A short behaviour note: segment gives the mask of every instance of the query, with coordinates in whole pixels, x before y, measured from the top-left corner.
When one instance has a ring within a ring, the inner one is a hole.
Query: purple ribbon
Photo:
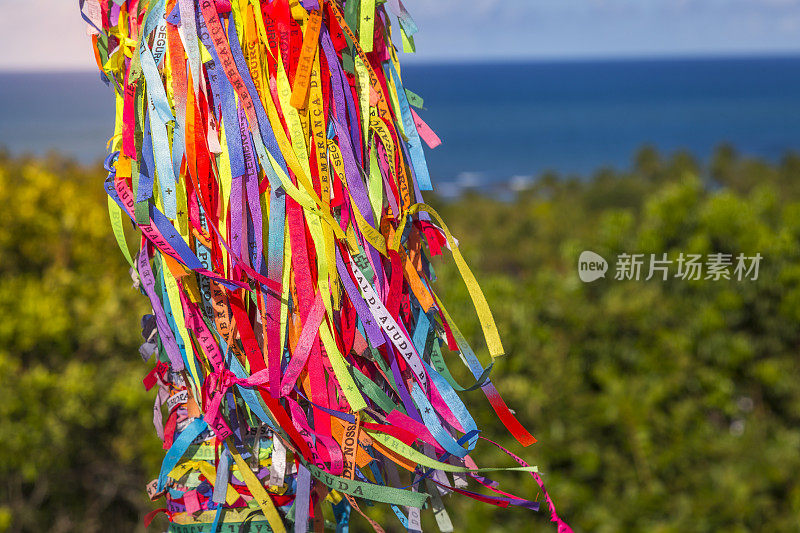
[[[161,339],[171,363],[172,369],[179,372],[185,368],[181,354],[167,319],[166,314],[158,297],[155,291],[155,279],[150,264],[146,248],[142,248],[137,257],[137,269],[145,291],[151,303],[156,319],[156,323]]]

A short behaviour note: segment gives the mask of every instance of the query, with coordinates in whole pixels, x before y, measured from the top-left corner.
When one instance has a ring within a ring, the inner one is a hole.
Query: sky
[[[418,53],[403,57],[408,62],[481,61],[540,59],[761,54],[800,54],[800,0],[405,0],[405,4],[420,28],[416,41]],[[78,0],[0,0],[0,49],[7,51],[0,56],[0,70],[77,70],[94,68],[93,57],[83,22],[78,13]]]

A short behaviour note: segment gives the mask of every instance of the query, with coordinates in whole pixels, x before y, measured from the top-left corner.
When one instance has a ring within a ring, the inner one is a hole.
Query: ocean
[[[667,153],[684,149],[705,160],[723,141],[732,144],[742,153],[777,161],[787,150],[800,150],[800,57],[756,58],[561,61],[479,64],[407,65],[403,71],[404,85],[425,99],[421,115],[443,140],[442,146],[426,152],[435,187],[447,195],[466,187],[528,181],[548,169],[566,175],[587,176],[601,167],[627,168],[638,148],[648,143]],[[92,164],[105,155],[105,144],[113,130],[114,97],[96,73],[0,73],[0,145],[15,153],[43,154],[52,149]]]

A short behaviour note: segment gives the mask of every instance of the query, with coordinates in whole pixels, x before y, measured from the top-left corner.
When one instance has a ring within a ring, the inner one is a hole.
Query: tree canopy
[[[476,191],[450,202],[432,199],[457,238],[494,311],[508,355],[496,362],[492,381],[540,442],[525,450],[516,448],[480,392],[466,393],[487,435],[539,466],[561,516],[578,531],[795,531],[800,510],[800,367],[796,353],[800,339],[800,159],[790,153],[776,165],[743,156],[724,145],[706,165],[681,152],[666,157],[647,147],[638,153],[628,171],[604,169],[585,179],[548,173],[510,200],[495,199]],[[148,368],[138,355],[140,316],[147,312],[146,300],[135,291],[108,225],[101,170],[84,168],[55,156],[40,160],[0,155],[0,399],[0,531],[101,531],[113,523],[118,531],[142,530],[141,517],[155,506],[146,499],[144,485],[155,476],[164,453],[152,427],[152,397],[140,384]],[[677,257],[681,254],[762,254],[758,280],[614,280],[613,260],[622,253]],[[551,531],[546,513],[496,509],[454,496],[444,499],[458,531]],[[462,283],[449,260],[437,262],[438,288],[459,326],[477,348],[481,345],[480,328]],[[592,250],[613,263],[605,279],[583,284],[577,274],[578,257],[583,250]],[[505,473],[496,476],[505,490],[533,498],[537,485],[524,475]],[[482,465],[507,465],[510,460],[490,446],[478,446]],[[393,531],[401,531],[397,519],[376,507],[368,511]],[[425,530],[436,531],[433,517],[423,512]],[[369,526],[357,517],[352,531],[367,531]],[[452,364],[455,377],[465,383],[470,380]]]

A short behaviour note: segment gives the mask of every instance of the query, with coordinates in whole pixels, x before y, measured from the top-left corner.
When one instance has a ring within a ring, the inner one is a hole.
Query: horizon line
[[[641,54],[628,54],[588,55],[580,54],[527,56],[507,58],[487,56],[483,57],[426,58],[416,59],[413,54],[402,54],[400,59],[405,58],[404,66],[433,66],[466,65],[556,63],[591,63],[652,61],[656,62],[683,61],[782,59],[800,59],[800,50],[776,50],[774,51],[726,51],[704,52],[664,52]],[[100,73],[95,69],[75,66],[71,67],[47,66],[30,68],[13,66],[9,68],[0,66],[0,74],[56,74],[79,73]]]

